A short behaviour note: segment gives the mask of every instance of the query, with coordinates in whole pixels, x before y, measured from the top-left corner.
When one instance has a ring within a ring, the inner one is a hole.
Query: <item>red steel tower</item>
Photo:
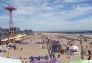
[[[12,16],[12,11],[16,10],[17,9],[11,6],[7,6],[9,7],[4,7],[6,8],[4,9],[9,11],[9,37],[13,37],[14,35],[14,31],[15,33],[14,29]]]

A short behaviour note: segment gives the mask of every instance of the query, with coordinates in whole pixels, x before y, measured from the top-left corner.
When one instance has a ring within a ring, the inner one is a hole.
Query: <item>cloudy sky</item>
[[[8,15],[8,11],[7,11],[3,8],[9,5],[13,6],[18,9],[15,11],[13,11],[13,16],[14,26],[20,27],[22,29],[31,29],[37,31],[69,31],[84,30],[92,30],[92,0],[0,0],[0,27],[4,27],[7,28],[8,26],[9,20]]]

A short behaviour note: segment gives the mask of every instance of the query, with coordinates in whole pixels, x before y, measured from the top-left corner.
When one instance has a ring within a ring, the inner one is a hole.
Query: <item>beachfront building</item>
[[[28,35],[33,33],[33,31],[31,30],[24,30],[24,33]]]
[[[8,37],[9,31],[9,29],[5,28],[0,28],[1,33],[3,38],[4,38]],[[18,34],[20,33],[20,29],[16,27],[15,27],[11,29],[14,29],[15,32],[13,33]]]

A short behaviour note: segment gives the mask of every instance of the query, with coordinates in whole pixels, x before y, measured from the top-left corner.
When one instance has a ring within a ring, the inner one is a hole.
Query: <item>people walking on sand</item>
[[[87,50],[86,48],[83,52],[84,55],[88,54],[86,52],[86,50]]]
[[[88,50],[88,60],[91,60],[92,54],[91,50]]]
[[[21,46],[20,50],[23,51],[23,48]]]
[[[64,54],[64,49],[61,49],[60,53],[63,54]]]
[[[18,50],[18,46],[16,46],[17,51]]]
[[[92,42],[90,42],[90,48],[92,48]]]
[[[14,46],[14,50],[16,50],[16,46]]]
[[[91,55],[92,54],[90,49],[89,51],[88,49],[88,55]]]
[[[66,52],[68,56],[69,53],[69,47],[66,47]]]
[[[58,58],[60,58],[60,54],[58,54]]]

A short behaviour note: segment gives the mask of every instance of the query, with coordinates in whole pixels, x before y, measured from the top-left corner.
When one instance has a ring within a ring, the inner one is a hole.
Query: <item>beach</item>
[[[71,55],[66,52],[62,53],[64,54],[60,53],[56,53],[55,55],[56,57],[55,58],[60,62],[66,62],[74,60],[78,60],[81,59],[81,54],[80,56],[81,52],[80,54],[81,50],[80,38],[81,40],[83,48],[83,51],[85,51],[85,54],[83,56],[86,61],[88,58],[88,52],[86,51],[91,50],[92,53],[92,44],[90,44],[92,41],[92,36],[84,35],[81,37],[80,36],[80,34],[70,34],[56,33],[51,33],[39,32],[41,33],[36,33],[33,35],[29,35],[29,38],[26,39],[21,41],[21,44],[17,43],[16,42],[16,47],[15,51],[12,47],[10,50],[9,48],[7,52],[1,54],[2,56],[10,58],[15,58],[24,60],[28,63],[30,63],[30,61],[29,57],[33,56],[35,57],[44,56],[48,56],[50,59],[49,55],[47,45],[46,43],[42,44],[42,42],[46,42],[47,38],[51,40],[49,41],[56,40],[54,41],[59,41],[59,42],[62,46],[63,49],[66,49],[66,47],[70,47],[72,43],[73,46],[77,46],[79,49],[79,54],[77,55]],[[60,57],[59,57],[56,55],[60,54]],[[43,47],[44,45],[44,49]]]

